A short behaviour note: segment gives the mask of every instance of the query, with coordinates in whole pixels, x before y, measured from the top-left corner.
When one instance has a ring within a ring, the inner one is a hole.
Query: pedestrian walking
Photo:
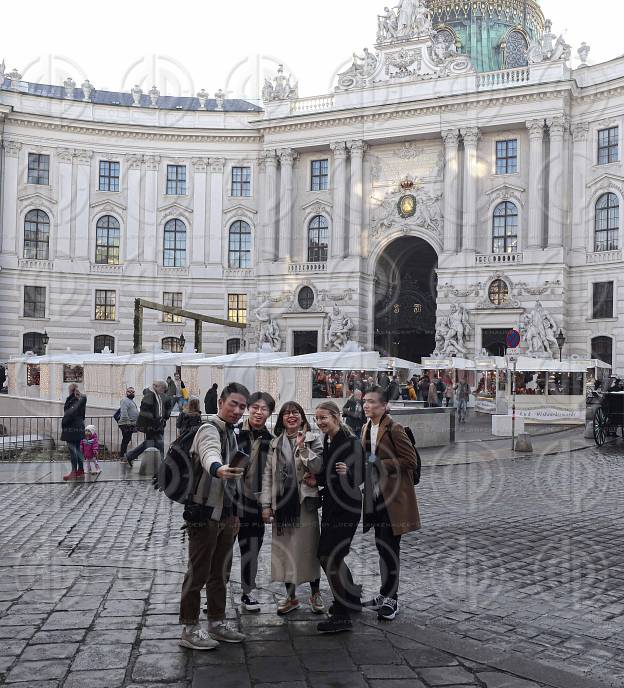
[[[435,377],[435,382],[437,391],[438,401],[437,406],[442,407],[443,405],[444,396],[446,387],[441,377],[439,376]]]
[[[409,401],[416,401],[417,399],[417,394],[416,389],[412,380],[409,380],[406,387],[407,393],[407,397]]]
[[[403,427],[392,419],[387,412],[387,402],[381,387],[365,394],[364,407],[368,421],[363,430],[362,445],[366,455],[364,490],[364,532],[374,529],[376,547],[378,551],[381,582],[379,594],[362,606],[378,612],[379,619],[393,620],[398,612],[398,597],[400,566],[400,544],[402,535],[420,529],[420,520],[414,485],[414,474],[417,464],[416,453]]]
[[[397,375],[394,375],[389,385],[388,384],[387,395],[388,401],[395,401],[401,398],[401,390],[399,382]]]
[[[97,475],[101,473],[101,469],[98,460],[99,444],[96,429],[94,425],[88,425],[85,429],[85,435],[80,444],[80,450],[84,459],[85,475],[95,474]]]
[[[341,423],[340,410],[334,402],[328,401],[318,405],[315,411],[317,425],[324,435],[322,461],[322,467],[319,473],[306,478],[306,483],[310,486],[318,485],[321,490],[322,505],[321,530],[318,551],[318,558],[327,577],[334,599],[328,619],[317,624],[318,632],[331,633],[352,630],[351,613],[361,611],[361,587],[354,584],[351,572],[345,561],[361,518],[362,494],[359,487],[363,480],[364,459],[361,443],[352,433],[349,427]]]
[[[428,406],[428,400],[430,381],[429,377],[427,375],[423,375],[420,379],[418,385],[418,393],[421,401],[424,401],[426,406]]]
[[[451,380],[447,379],[445,383],[444,399],[446,407],[454,407],[454,397],[455,393],[454,391],[454,387]]]
[[[137,432],[137,424],[139,411],[134,400],[135,395],[135,391],[133,387],[128,387],[126,391],[126,396],[120,401],[118,426],[122,434],[122,442],[120,448],[120,456],[125,457],[129,445],[132,439],[133,434]]]
[[[466,380],[465,376],[455,384],[455,395],[458,418],[458,422],[462,424],[466,422],[467,411],[467,407],[470,396],[470,387]]]
[[[84,438],[85,426],[85,416],[87,397],[80,392],[77,384],[71,383],[68,389],[69,394],[64,404],[64,414],[61,423],[61,440],[67,443],[69,451],[72,470],[67,474],[63,476],[63,480],[67,481],[84,478],[84,470],[83,458],[80,448],[80,442]]]
[[[362,428],[365,422],[365,417],[363,407],[363,395],[361,390],[356,388],[353,393],[344,404],[342,414],[345,420],[346,425],[350,428],[352,432],[356,437],[360,436]]]
[[[149,447],[155,447],[159,449],[162,458],[164,454],[164,431],[171,412],[171,400],[165,396],[167,387],[165,381],[155,381],[150,389],[145,390],[141,403],[137,424],[138,430],[145,434],[145,440],[124,456],[127,462],[131,468],[134,461]]]
[[[428,385],[427,400],[427,407],[435,407],[439,406],[438,399],[438,390],[435,377]]]
[[[302,407],[292,400],[282,406],[275,427],[275,439],[271,440],[269,454],[264,473],[261,500],[264,523],[272,523],[271,580],[285,583],[287,597],[278,603],[277,614],[284,615],[298,608],[300,603],[296,595],[296,586],[305,582],[310,582],[311,594],[308,602],[314,613],[324,613],[325,607],[320,592],[320,564],[317,556],[320,532],[318,516],[319,498],[318,488],[307,486],[303,477],[322,468],[322,445],[318,435],[312,432]]]
[[[255,593],[259,554],[262,546],[266,527],[262,517],[262,507],[259,499],[262,489],[262,481],[273,436],[266,426],[267,421],[275,410],[275,402],[271,395],[257,391],[249,399],[249,417],[243,422],[238,435],[239,448],[251,458],[244,476],[243,489],[238,508],[240,523],[238,542],[240,552],[241,580],[242,595],[241,602],[243,609],[249,612],[258,612],[261,608]]]
[[[229,465],[238,453],[238,446],[234,431],[247,407],[249,392],[242,384],[232,383],[224,387],[219,400],[217,415],[209,416],[207,422],[199,428],[190,450],[196,481],[196,488],[185,508],[183,516],[188,537],[188,566],[182,586],[179,621],[183,628],[179,642],[181,646],[197,650],[211,650],[217,648],[220,642],[241,643],[246,637],[225,621],[227,588],[231,569],[233,545],[239,529],[239,520],[237,515],[238,485],[243,476],[243,468]],[[201,605],[201,591],[205,586],[207,591],[208,615],[208,631],[200,627],[199,620]]]
[[[180,435],[193,428],[198,427],[202,424],[202,417],[200,405],[200,399],[193,397],[189,401],[180,412],[176,420],[176,427]]]
[[[204,401],[205,407],[205,411],[207,415],[212,415],[217,413],[218,386],[215,382],[207,393],[206,393]]]

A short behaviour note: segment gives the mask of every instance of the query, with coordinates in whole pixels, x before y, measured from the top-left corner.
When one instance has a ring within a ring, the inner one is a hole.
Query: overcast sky
[[[104,3],[81,0],[31,0],[19,10],[18,26],[6,15],[1,47],[8,71],[16,66],[25,80],[60,84],[68,74],[79,84],[87,77],[96,88],[128,91],[138,82],[146,93],[155,82],[164,95],[193,95],[203,87],[211,94],[222,87],[230,97],[257,97],[264,74],[273,73],[280,62],[297,78],[301,97],[332,92],[336,76],[355,50],[361,54],[363,46],[372,47],[375,39],[377,14],[387,2],[383,0],[234,0],[189,0],[177,3],[170,0],[108,0]],[[622,53],[621,34],[624,5],[613,0],[541,0],[545,15],[553,19],[553,32],[562,33],[573,47],[573,57],[582,40],[591,45],[590,63],[601,62]]]

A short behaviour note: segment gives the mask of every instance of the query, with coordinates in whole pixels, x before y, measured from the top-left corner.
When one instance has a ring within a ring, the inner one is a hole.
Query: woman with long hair
[[[176,421],[176,426],[180,435],[193,428],[198,427],[202,424],[202,416],[199,398],[192,397],[180,412]]]
[[[310,582],[311,592],[309,602],[313,612],[319,614],[326,610],[320,593],[320,565],[317,555],[320,530],[318,516],[319,497],[318,488],[307,486],[304,477],[321,469],[322,461],[322,445],[318,436],[312,432],[303,409],[297,402],[289,401],[282,406],[274,430],[276,437],[271,442],[263,477],[261,500],[263,521],[272,524],[271,580],[285,582],[287,597],[278,604],[277,613],[281,615],[287,614],[301,606],[296,595],[296,585],[306,582]]]
[[[349,427],[342,423],[340,410],[336,403],[327,401],[318,405],[315,411],[317,425],[324,435],[322,470],[315,475],[307,477],[306,481],[309,486],[317,485],[321,487],[322,505],[321,531],[318,552],[318,556],[331,588],[334,597],[329,619],[318,624],[318,632],[329,633],[351,630],[352,625],[350,616],[352,611],[361,611],[361,587],[354,584],[351,572],[345,561],[360,521],[362,505],[362,494],[359,486],[363,481],[364,458],[361,444]]]

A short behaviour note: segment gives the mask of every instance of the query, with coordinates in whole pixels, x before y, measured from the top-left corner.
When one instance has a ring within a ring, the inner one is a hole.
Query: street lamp
[[[182,351],[184,351],[185,346],[186,342],[185,338],[183,333],[182,332],[179,339],[179,343]]]
[[[47,330],[44,330],[44,333],[41,338],[41,342],[44,348],[44,356],[47,352],[46,351],[50,338],[47,334]]]
[[[560,330],[556,338],[557,343],[559,348],[560,356],[560,363],[562,360],[562,354],[563,346],[564,348],[566,342],[566,338],[564,334],[561,329]]]

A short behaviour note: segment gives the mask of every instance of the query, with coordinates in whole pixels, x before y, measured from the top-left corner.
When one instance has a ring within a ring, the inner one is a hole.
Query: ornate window
[[[236,221],[229,227],[228,267],[232,268],[247,268],[251,267],[251,227],[247,222],[241,221]]]
[[[610,337],[600,336],[601,337],[596,337],[591,340],[591,355],[592,359],[598,359],[610,365],[613,363],[613,341]]]
[[[99,191],[119,192],[120,172],[120,162],[101,160],[99,163]]]
[[[175,337],[167,337],[162,339],[161,344],[162,350],[166,352],[173,353],[183,353],[183,348],[179,338]]]
[[[50,155],[45,154],[28,153],[28,165],[27,184],[48,185],[49,183],[49,165]]]
[[[167,171],[166,194],[169,195],[184,195],[187,193],[186,188],[186,165],[167,165]]]
[[[108,335],[97,335],[94,339],[94,353],[101,353],[107,346],[111,353],[114,353],[115,349],[115,337]]]
[[[46,288],[38,286],[24,286],[24,317],[31,318],[45,318],[46,296]]]
[[[606,193],[599,198],[596,204],[595,227],[595,252],[617,250],[619,246],[619,198],[613,193]]]
[[[517,139],[496,141],[496,175],[515,174],[518,170],[518,152]]]
[[[106,215],[98,219],[96,226],[96,249],[95,260],[96,264],[118,265],[120,261],[120,226],[118,220],[114,217],[110,215]]]
[[[251,167],[241,167],[237,166],[232,168],[231,189],[231,197],[251,197]]]
[[[616,126],[604,129],[598,131],[598,164],[601,165],[619,161],[619,127]]]
[[[101,320],[114,321],[116,318],[116,290],[95,290],[95,320]]]
[[[508,201],[499,204],[495,209],[493,217],[493,233],[492,252],[495,254],[503,254],[514,253],[517,251],[518,231],[518,209],[514,203]]]
[[[516,68],[528,66],[528,43],[524,34],[520,31],[512,31],[507,38],[505,49],[505,68]]]
[[[312,218],[308,227],[308,262],[327,262],[328,256],[329,226],[327,220],[324,216],[319,215]]]
[[[226,352],[228,355],[235,354],[239,352],[241,348],[241,340],[238,338],[227,339],[226,346]]]
[[[26,353],[30,351],[37,355],[45,355],[44,334],[37,332],[28,332],[23,334],[23,353]]]
[[[300,290],[298,294],[298,304],[302,310],[309,310],[313,306],[315,298],[314,291],[308,286],[303,286]]]
[[[182,302],[183,296],[182,292],[163,292],[163,305],[179,308],[182,308]],[[168,323],[182,323],[183,319],[182,317],[171,313],[163,313],[163,322]]]
[[[186,262],[186,227],[183,221],[178,219],[172,219],[165,224],[164,231],[164,242],[163,265],[166,267],[184,267]]]
[[[30,259],[47,260],[49,257],[49,241],[50,223],[48,215],[43,210],[31,210],[25,215],[24,234],[24,257]]]
[[[320,160],[315,160],[311,161],[311,191],[319,191],[328,190],[329,180],[329,159],[322,159]]]
[[[493,305],[498,306],[506,305],[509,301],[509,288],[506,282],[501,279],[495,279],[490,285],[488,289],[488,298]]]
[[[228,294],[228,320],[234,322],[245,324],[247,321],[247,294]]]

